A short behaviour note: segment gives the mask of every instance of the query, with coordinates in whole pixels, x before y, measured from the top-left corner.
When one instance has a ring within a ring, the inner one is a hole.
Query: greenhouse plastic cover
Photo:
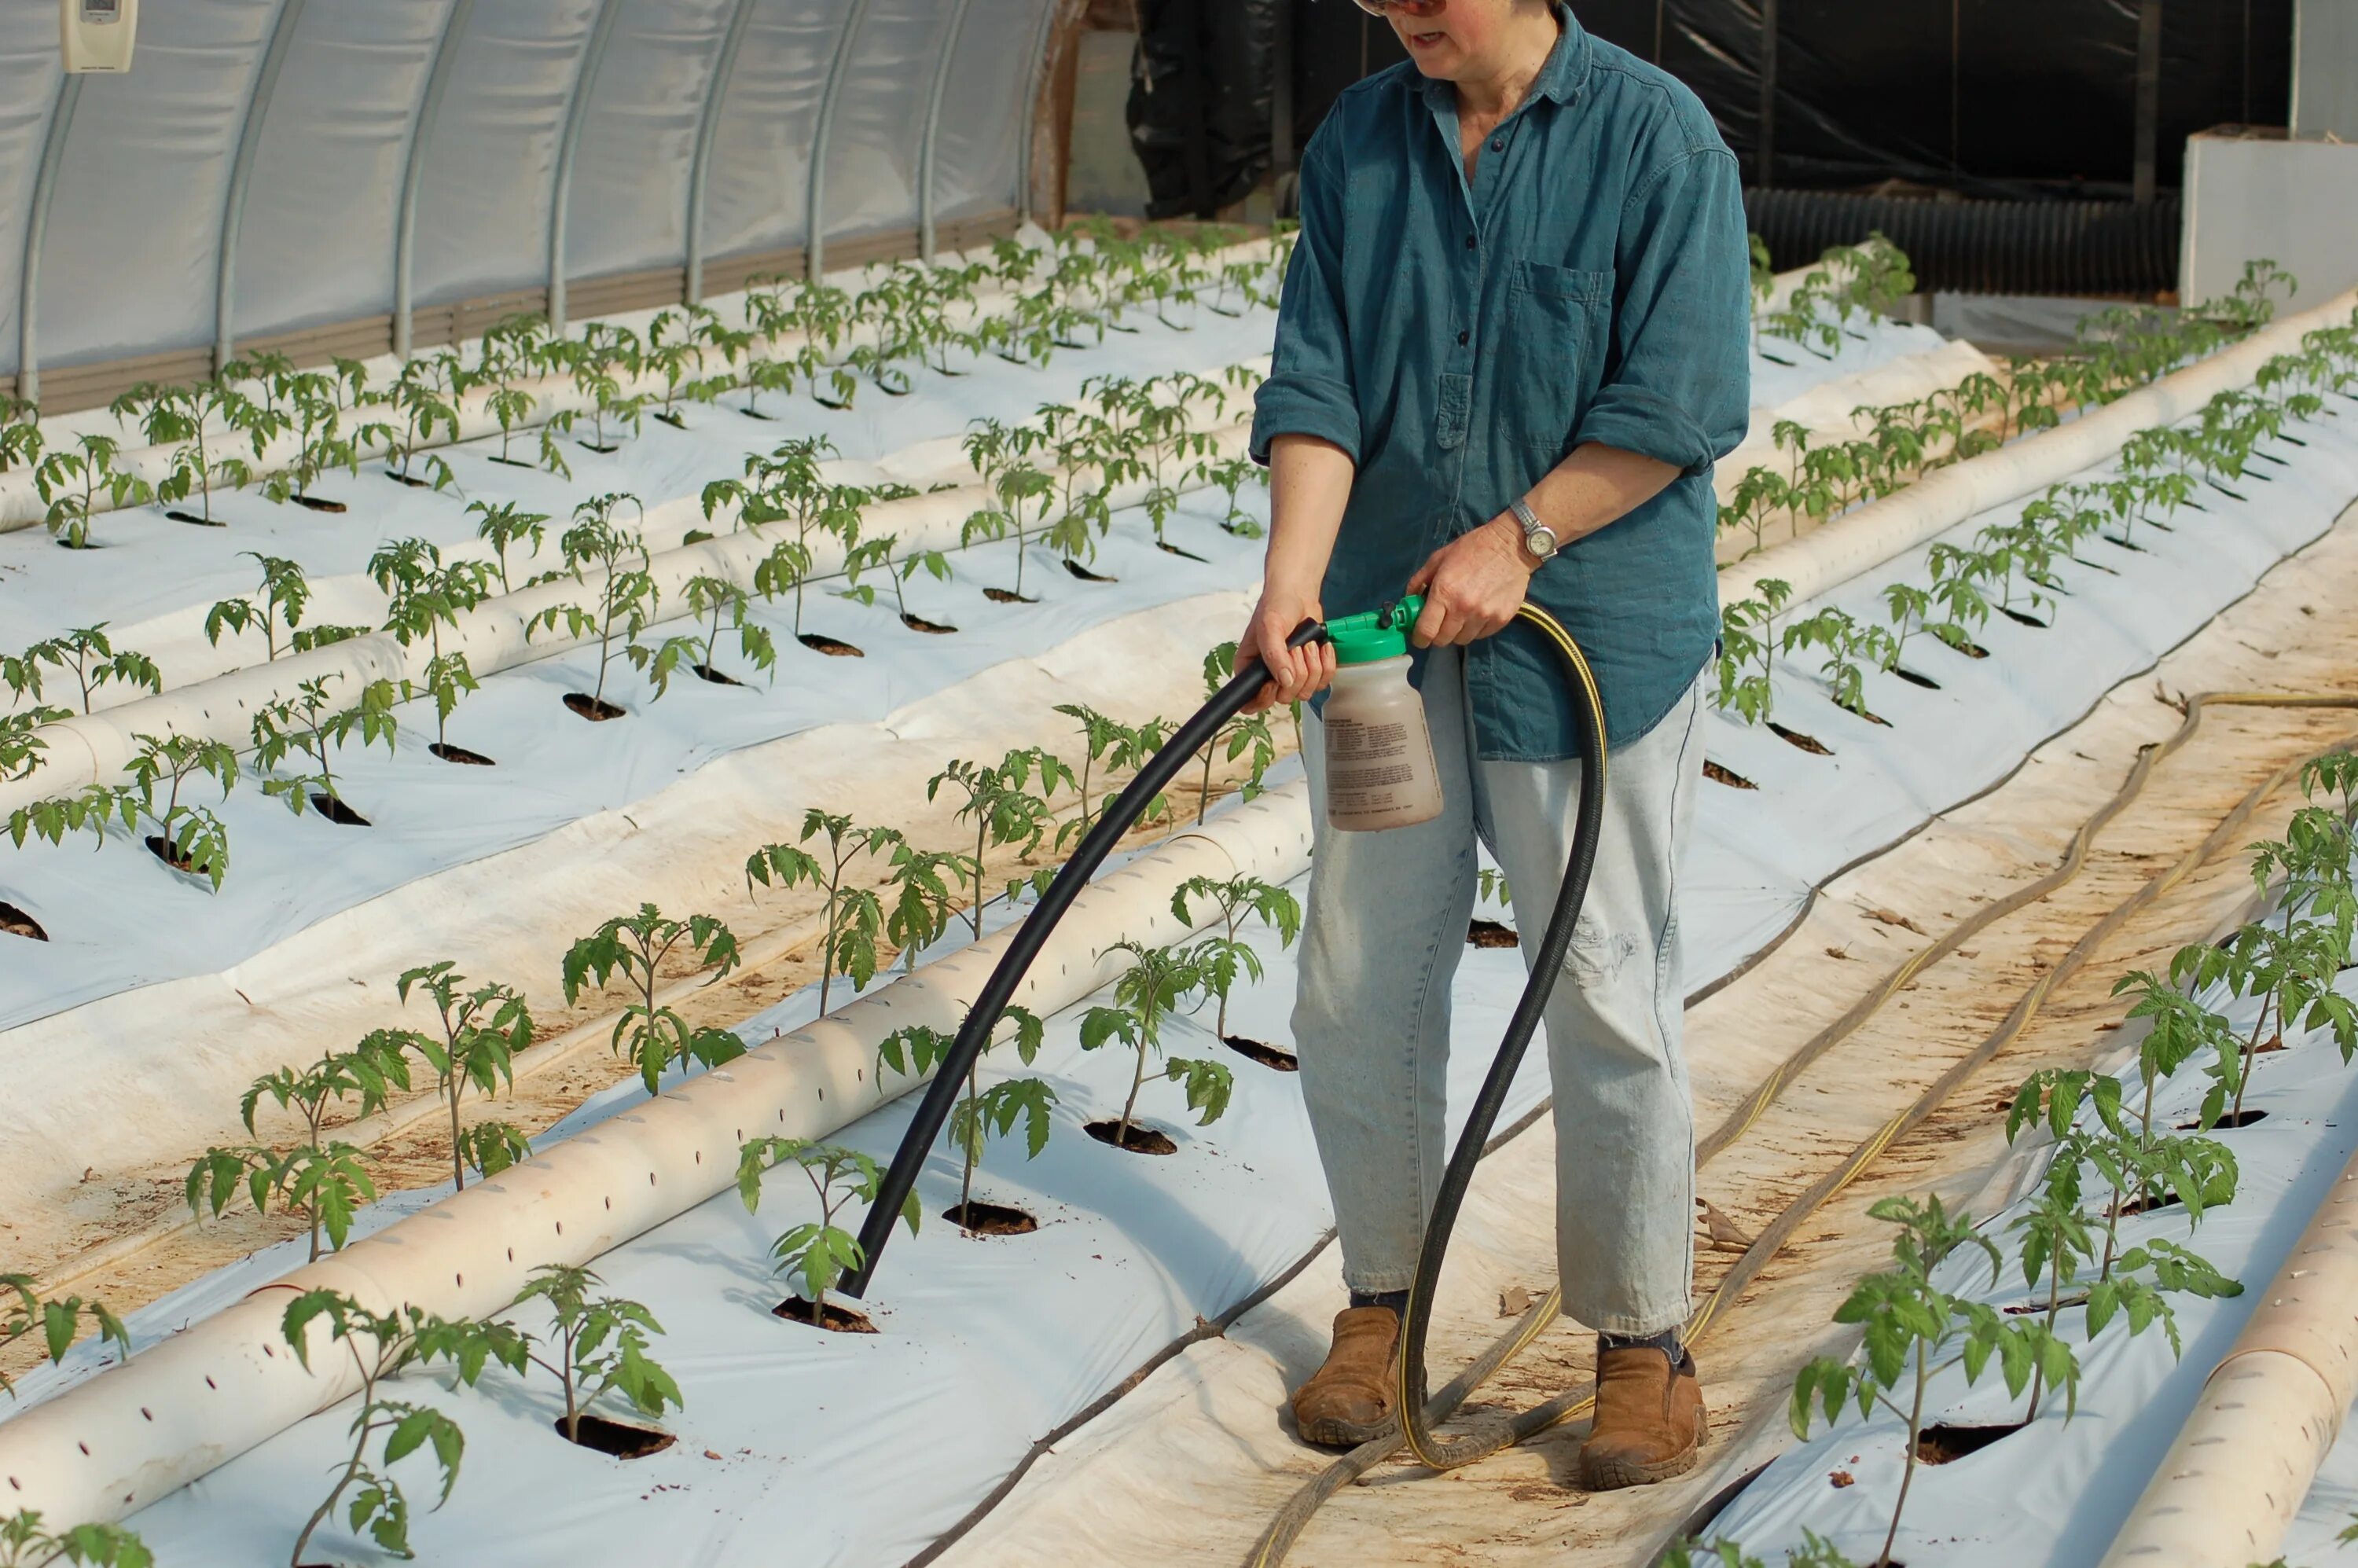
[[[745,26],[714,120],[703,240],[706,257],[766,253],[805,243],[809,153],[829,64],[846,49],[827,163],[824,233],[838,236],[914,228],[925,102],[961,0],[870,0],[855,13],[848,0],[174,0],[145,8],[132,71],[79,78],[38,264],[37,362],[46,367],[153,354],[317,326],[382,317],[395,307],[395,258],[404,176],[423,134],[413,283],[419,306],[544,286],[551,276],[550,228],[563,135],[577,97],[584,98],[561,266],[569,280],[683,265],[691,168],[703,114],[723,84],[722,47],[741,6]],[[940,221],[1020,207],[1021,137],[1045,0],[966,0],[941,103],[935,194]],[[26,240],[43,151],[61,102],[57,9],[34,0],[0,6],[0,373],[19,368]],[[251,172],[233,261],[233,319],[215,319],[233,173],[249,122]],[[419,124],[433,63],[455,21],[444,92],[432,125]],[[267,98],[258,98],[273,35],[283,35],[283,66]],[[584,71],[605,11],[603,55]]]
[[[552,1390],[495,1374],[474,1391],[404,1387],[457,1410],[470,1437],[466,1471],[449,1506],[416,1526],[428,1560],[514,1563],[886,1563],[919,1551],[990,1491],[1038,1438],[1118,1387],[1148,1358],[1281,1276],[1319,1243],[1332,1221],[1293,1081],[1238,1062],[1235,1107],[1206,1130],[1174,1115],[1176,1088],[1152,1087],[1141,1111],[1180,1145],[1171,1160],[1123,1159],[1079,1134],[1078,1123],[1118,1108],[1130,1078],[1118,1053],[1079,1051],[1076,1007],[1054,1020],[1037,1068],[1058,1092],[1058,1133],[1035,1162],[1003,1144],[986,1158],[981,1190],[1038,1214],[1042,1231],[1024,1239],[968,1241],[937,1220],[898,1242],[868,1306],[882,1334],[824,1338],[773,1320],[766,1243],[809,1207],[799,1172],[774,1173],[758,1216],[727,1192],[609,1254],[598,1266],[613,1291],[648,1303],[670,1332],[658,1351],[687,1393],[675,1447],[627,1468],[551,1437]],[[1911,643],[1909,664],[1942,683],[1931,691],[1877,677],[1868,690],[1888,730],[1838,710],[1819,682],[1786,661],[1777,672],[1779,719],[1823,740],[1833,757],[1807,757],[1766,730],[1708,715],[1709,754],[1762,786],[1757,793],[1712,788],[1697,823],[1695,913],[1686,957],[1691,988],[1729,971],[1784,931],[1822,881],[2011,773],[2024,755],[2241,596],[2276,563],[2326,530],[2358,486],[2358,440],[2333,423],[2303,427],[2306,450],[2275,449],[2255,470],[2246,502],[2212,493],[2171,532],[2147,532],[2136,552],[2092,543],[2095,566],[2063,566],[2069,593],[2052,628],[2033,630],[1996,615],[1977,634],[1989,658]],[[168,1562],[197,1566],[263,1561],[293,1529],[349,1416],[331,1409],[135,1517],[133,1523]],[[1497,1036],[1519,979],[1513,954],[1467,951],[1458,975],[1454,1098],[1461,1107]],[[135,1320],[143,1342],[229,1303],[300,1260],[282,1246],[159,1302]],[[1238,999],[1235,1031],[1284,1044],[1292,957],[1262,935],[1268,979]],[[881,1158],[896,1144],[909,1110],[899,1101],[852,1123],[839,1139]],[[1830,601],[1865,614],[1880,582],[1922,574],[1920,550],[1834,593]],[[641,1091],[628,1085],[601,1097],[551,1134],[568,1135],[630,1107]],[[806,992],[742,1024],[756,1041],[811,1015]],[[929,1216],[953,1199],[955,1167],[937,1157],[920,1184]],[[1204,1020],[1173,1023],[1172,1054],[1216,1052]],[[63,1372],[26,1380],[26,1392],[85,1375],[96,1357],[85,1346]],[[1507,1116],[1536,1102],[1543,1081],[1536,1053]],[[413,1193],[366,1217],[373,1230],[435,1195]]]

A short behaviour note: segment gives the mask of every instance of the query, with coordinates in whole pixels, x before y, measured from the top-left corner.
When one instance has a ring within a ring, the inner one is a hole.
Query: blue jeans
[[[1305,1100],[1336,1210],[1347,1287],[1385,1292],[1410,1287],[1422,1234],[1448,1155],[1444,1122],[1453,981],[1477,892],[1476,835],[1509,879],[1526,965],[1535,954],[1569,859],[1580,788],[1578,762],[1480,762],[1475,755],[1460,650],[1434,650],[1422,685],[1444,796],[1444,814],[1428,824],[1376,834],[1331,831],[1324,816],[1323,732],[1306,717],[1304,737],[1315,837],[1293,1024]],[[1653,730],[1610,755],[1601,841],[1583,914],[1544,1020],[1556,1135],[1558,1262],[1565,1313],[1600,1333],[1649,1336],[1682,1323],[1690,1308],[1694,1173],[1693,1113],[1681,1051],[1682,1004],[1676,881],[1702,777],[1701,677]]]

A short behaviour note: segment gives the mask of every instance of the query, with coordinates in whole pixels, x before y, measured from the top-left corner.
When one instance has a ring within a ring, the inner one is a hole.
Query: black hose
[[[863,1297],[921,1167],[949,1116],[969,1070],[987,1046],[1014,991],[1075,898],[1124,835],[1177,773],[1257,695],[1271,677],[1266,666],[1257,661],[1240,669],[1142,768],[1098,817],[1020,928],[968,1011],[882,1180],[878,1195],[868,1210],[859,1239],[860,1262],[836,1287],[851,1297]],[[1314,620],[1304,622],[1287,641],[1293,649],[1326,639],[1325,626]]]
[[[1566,662],[1583,775],[1574,843],[1562,885],[1515,1011],[1451,1156],[1426,1226],[1402,1320],[1397,1404],[1405,1443],[1420,1462],[1437,1469],[1472,1462],[1512,1442],[1500,1421],[1445,1441],[1435,1436],[1428,1422],[1425,1348],[1440,1275],[1452,1234],[1474,1174],[1563,968],[1586,896],[1601,834],[1607,763],[1601,696],[1584,655],[1560,623],[1529,604],[1519,614],[1552,642]],[[1554,1313],[1543,1310],[1531,1314],[1529,1335],[1534,1337]],[[1550,1304],[1560,1300],[1560,1292],[1551,1292]]]
[[[2044,295],[2149,295],[2178,287],[2181,206],[2174,194],[2150,203],[2080,200],[1934,200],[1832,191],[1754,188],[1744,192],[1748,222],[1770,248],[1773,266],[1785,269],[1813,265],[1829,247],[1857,243],[1879,231],[1904,252],[1923,291]]]

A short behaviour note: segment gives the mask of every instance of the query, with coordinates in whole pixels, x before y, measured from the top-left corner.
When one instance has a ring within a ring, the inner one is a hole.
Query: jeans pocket
[[[1517,261],[1510,290],[1510,330],[1505,348],[1505,374],[1500,384],[1501,425],[1519,447],[1543,449],[1560,456],[1568,449],[1580,415],[1592,398],[1602,375],[1606,334],[1610,323],[1614,273],[1570,269],[1538,262]]]

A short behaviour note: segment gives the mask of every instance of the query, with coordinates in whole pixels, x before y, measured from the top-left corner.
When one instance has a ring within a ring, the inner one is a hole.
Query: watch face
[[[1558,543],[1552,530],[1541,526],[1530,529],[1526,535],[1526,546],[1532,555],[1543,560],[1550,558],[1557,552]]]

